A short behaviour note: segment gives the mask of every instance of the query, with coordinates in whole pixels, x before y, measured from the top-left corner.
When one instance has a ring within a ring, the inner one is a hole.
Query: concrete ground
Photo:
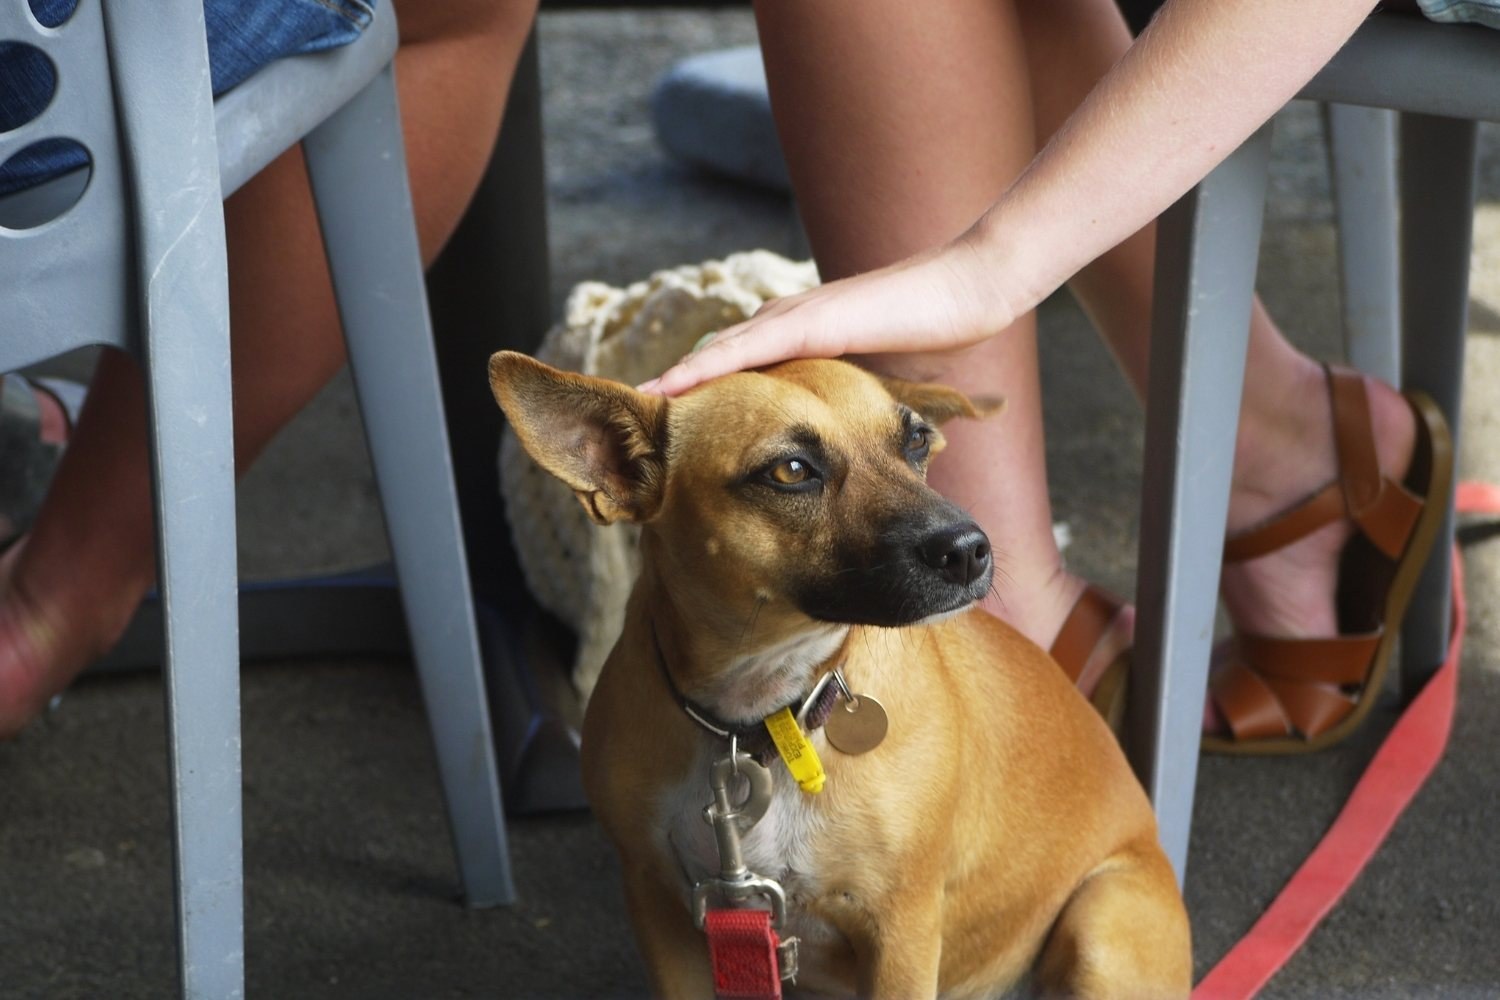
[[[455,901],[457,886],[423,714],[408,663],[315,661],[252,666],[243,675],[248,988],[255,997],[446,997],[567,998],[643,996],[643,977],[625,922],[614,857],[585,813],[512,820],[509,829],[521,901],[513,908],[468,912]],[[160,681],[154,673],[90,678],[76,686],[52,716],[0,750],[0,998],[163,997],[174,990],[174,951]],[[583,277],[625,282],[656,268],[758,246],[791,253],[798,240],[787,200],[697,174],[667,161],[654,146],[644,101],[654,77],[678,55],[751,40],[754,30],[745,12],[551,13],[541,23],[556,298]],[[1468,531],[1470,621],[1456,725],[1448,757],[1357,885],[1264,995],[1271,997],[1474,997],[1500,994],[1500,850],[1492,845],[1500,820],[1495,733],[1500,727],[1500,550],[1479,525]],[[1313,757],[1276,760],[1204,760],[1187,890],[1201,973],[1244,931],[1323,831],[1394,715],[1388,704],[1349,745]],[[1061,296],[1044,306],[1042,337],[1055,507],[1073,533],[1069,559],[1079,571],[1122,592],[1132,589],[1141,415],[1073,302]],[[280,441],[243,487],[242,559],[247,572],[262,577],[364,564],[384,554],[377,502],[364,463],[353,399],[342,379]],[[1295,339],[1320,355],[1337,349],[1330,213],[1315,114],[1299,107],[1282,118],[1261,282],[1267,301]],[[1485,132],[1462,460],[1463,475],[1500,482],[1500,400],[1490,388],[1500,373],[1500,141]]]

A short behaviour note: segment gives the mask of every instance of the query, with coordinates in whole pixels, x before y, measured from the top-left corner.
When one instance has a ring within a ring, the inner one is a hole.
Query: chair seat
[[[1298,96],[1305,99],[1480,121],[1500,121],[1500,32],[1482,27],[1435,24],[1417,16],[1383,15],[1368,19],[1338,54],[1308,84]]]
[[[345,104],[391,62],[399,41],[395,18],[376,16],[356,43],[310,54],[291,56],[274,61],[215,101],[215,119],[222,191],[225,198]],[[88,170],[75,170],[29,189],[3,197],[7,215],[4,224],[27,229],[35,219],[51,218],[75,202],[88,180]]]
[[[390,63],[398,45],[398,29],[394,17],[376,15],[356,43],[316,53],[289,57],[275,61],[215,100],[215,119],[222,191],[225,198],[345,104]]]

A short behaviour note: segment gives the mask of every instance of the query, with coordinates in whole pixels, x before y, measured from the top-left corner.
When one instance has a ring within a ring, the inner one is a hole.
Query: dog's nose
[[[919,547],[921,558],[926,565],[940,572],[947,580],[960,585],[969,585],[989,569],[991,557],[991,547],[987,536],[972,523],[943,529],[924,540]]]

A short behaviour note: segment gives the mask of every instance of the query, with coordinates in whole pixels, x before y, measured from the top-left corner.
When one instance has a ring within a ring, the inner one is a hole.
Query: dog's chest
[[[779,881],[787,895],[789,925],[782,934],[796,934],[807,944],[837,939],[838,932],[824,921],[808,913],[804,902],[821,892],[819,868],[814,848],[820,831],[829,821],[807,794],[801,791],[779,760],[770,765],[773,789],[769,805],[761,819],[740,837],[744,863],[750,872]],[[704,809],[712,799],[708,776],[713,759],[723,754],[722,748],[705,743],[689,772],[690,777],[661,797],[657,828],[665,833],[663,845],[683,875],[681,890],[686,905],[690,904],[692,887],[699,880],[719,874],[720,862],[713,830],[704,818]],[[731,786],[731,801],[742,801],[745,794],[742,781]]]

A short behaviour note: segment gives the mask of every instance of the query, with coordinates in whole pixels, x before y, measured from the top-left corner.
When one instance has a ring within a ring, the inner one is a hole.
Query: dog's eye
[[[908,430],[905,443],[905,451],[909,459],[918,460],[925,458],[930,448],[931,440],[931,432],[929,428],[918,426],[914,426]]]
[[[814,461],[803,455],[780,458],[765,465],[751,475],[750,480],[762,486],[767,486],[784,493],[809,493],[819,491],[823,485],[823,472]]]
[[[777,464],[769,470],[769,477],[777,483],[784,485],[797,485],[808,481],[812,476],[812,472],[806,463],[798,459],[788,459]]]

